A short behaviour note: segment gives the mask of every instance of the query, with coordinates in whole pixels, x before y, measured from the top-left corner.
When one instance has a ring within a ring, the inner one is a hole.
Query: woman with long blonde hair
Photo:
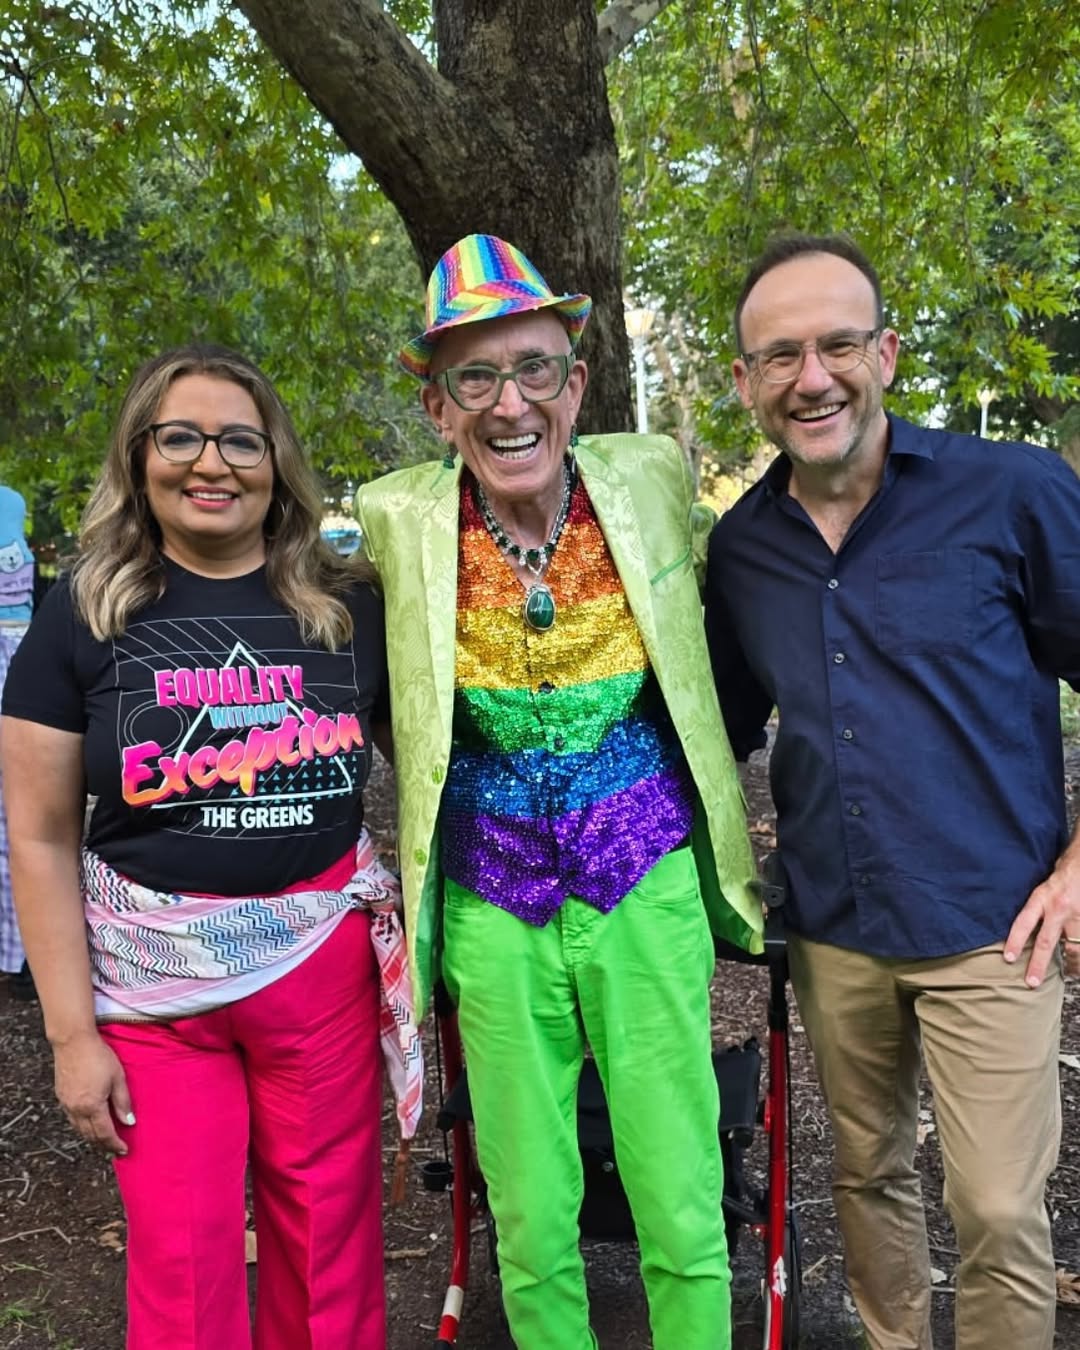
[[[260,1350],[384,1345],[380,1161],[380,1036],[412,1050],[407,991],[400,988],[395,880],[379,866],[363,826],[362,789],[388,716],[382,602],[362,568],[337,556],[319,536],[321,495],[284,407],[266,376],[246,359],[222,347],[192,346],[166,352],[138,370],[125,396],[108,455],[85,512],[78,557],[69,577],[50,592],[13,663],[3,698],[2,749],[16,907],[55,1059],[57,1096],[78,1134],[112,1155],[128,1222],[128,1350],[239,1350],[251,1344],[245,1269],[245,1165],[250,1161],[260,1261],[254,1340]],[[415,1070],[398,1083],[403,1132],[414,1129],[419,1102]],[[85,793],[96,799],[83,843]]]
[[[162,355],[139,371],[124,401],[106,461],[84,511],[78,558],[72,572],[72,588],[78,608],[94,635],[104,640],[123,630],[126,617],[162,594],[164,585],[162,532],[147,503],[144,440],[166,391],[178,380],[196,374],[233,383],[250,394],[271,442],[274,473],[270,501],[262,529],[268,586],[299,623],[306,638],[335,646],[351,635],[351,620],[341,598],[358,577],[370,579],[374,573],[363,558],[343,559],[320,536],[322,497],[288,414],[272,385],[253,364],[229,349],[207,345],[177,348]]]

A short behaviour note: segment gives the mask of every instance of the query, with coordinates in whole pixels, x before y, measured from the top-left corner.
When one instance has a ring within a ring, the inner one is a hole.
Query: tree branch
[[[455,92],[375,0],[235,0],[265,43],[295,78],[384,190],[393,181],[393,199],[407,219],[411,210],[421,211],[430,198],[431,182],[442,166],[438,148],[468,134]]]
[[[484,0],[436,0],[438,69],[412,43],[376,0],[234,0],[270,49],[363,163],[400,215],[425,274],[453,241],[475,230],[514,239],[556,288],[587,290],[595,305],[586,341],[593,372],[579,423],[608,430],[628,425],[630,407],[627,341],[622,321],[617,154],[601,59],[595,0]],[[627,40],[663,6],[660,0],[634,6],[620,0],[610,8]]]
[[[601,58],[605,65],[610,64],[633,40],[672,0],[612,0],[598,18],[598,29]]]
[[[1045,425],[1051,425],[1061,420],[1071,404],[1062,399],[1037,393],[1033,389],[1025,390],[1025,395],[1029,406],[1037,419]]]
[[[51,173],[64,221],[64,231],[86,310],[87,320],[92,331],[96,331],[95,308],[93,288],[89,285],[84,262],[80,233],[71,214],[64,179],[56,153],[50,118],[41,102],[28,73],[23,72],[21,77],[23,82],[22,86],[39,116],[44,130],[44,137]]]

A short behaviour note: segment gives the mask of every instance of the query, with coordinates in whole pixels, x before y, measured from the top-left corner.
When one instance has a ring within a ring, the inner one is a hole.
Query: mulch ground
[[[109,1165],[71,1136],[53,1100],[50,1061],[36,1005],[17,1003],[0,980],[0,1350],[121,1350],[124,1324],[124,1224]],[[828,1127],[801,1027],[795,1015],[791,1036],[796,1203],[802,1237],[804,1350],[841,1350],[858,1345],[857,1323],[843,1283],[840,1245],[830,1198],[831,1147]],[[433,1344],[449,1270],[451,1229],[448,1198],[423,1191],[416,1172],[425,1160],[443,1157],[443,1142],[430,1113],[413,1150],[414,1174],[405,1205],[386,1213],[389,1350],[428,1350]],[[1080,981],[1067,988],[1061,1054],[1064,1132],[1060,1164],[1049,1187],[1057,1265],[1062,1269],[1062,1296],[1078,1303],[1060,1306],[1056,1350],[1080,1348],[1080,1284],[1069,1280],[1080,1271]],[[585,1248],[596,1332],[606,1350],[646,1350],[649,1344],[645,1307],[632,1244],[588,1243]],[[952,1345],[953,1280],[957,1244],[941,1204],[942,1178],[929,1094],[924,1101],[925,1138],[918,1150],[935,1264],[934,1325],[938,1350]],[[716,1044],[740,1043],[751,1034],[765,1040],[766,975],[759,969],[720,965],[714,982],[713,1017]],[[488,1272],[484,1242],[478,1235],[473,1245],[473,1267],[458,1344],[465,1350],[511,1350],[500,1314],[497,1284]],[[736,1350],[760,1347],[761,1245],[744,1233],[733,1260]],[[763,764],[754,764],[747,781],[751,828],[762,854],[771,844],[773,821]],[[392,796],[388,771],[377,772],[369,791],[369,821],[383,849],[392,850]],[[1080,803],[1080,745],[1066,756],[1073,814]],[[387,1177],[396,1151],[390,1106],[384,1115]],[[433,1070],[429,1067],[428,1101],[438,1099]],[[760,1166],[760,1140],[750,1154],[751,1167]]]

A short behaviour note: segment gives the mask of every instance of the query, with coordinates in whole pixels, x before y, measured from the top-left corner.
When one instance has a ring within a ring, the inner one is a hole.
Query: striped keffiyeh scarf
[[[366,909],[372,914],[371,938],[380,976],[380,1037],[403,1139],[413,1137],[422,1107],[423,1054],[415,1018],[404,931],[399,916],[401,898],[399,881],[378,859],[366,829],[358,840],[354,875],[341,890],[295,891],[279,895],[238,897],[187,896],[150,889],[122,876],[89,849],[82,852],[82,883],[98,1016],[135,1016],[149,1020],[185,1017],[223,1006],[269,985],[297,965],[323,942],[350,909]]]

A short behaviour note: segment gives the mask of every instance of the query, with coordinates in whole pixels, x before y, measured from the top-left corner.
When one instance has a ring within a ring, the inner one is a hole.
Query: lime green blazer
[[[621,434],[581,438],[576,459],[697,786],[700,807],[693,840],[705,904],[713,932],[750,950],[761,951],[761,907],[753,886],[754,872],[741,791],[716,697],[704,633],[700,589],[712,512],[693,503],[693,483],[683,454],[668,437]],[[378,571],[385,596],[392,724],[398,795],[399,854],[414,993],[418,1015],[427,1005],[440,956],[442,889],[438,827],[440,800],[450,760],[454,698],[460,462],[450,468],[440,460],[401,470],[362,486],[355,499],[365,550]]]

